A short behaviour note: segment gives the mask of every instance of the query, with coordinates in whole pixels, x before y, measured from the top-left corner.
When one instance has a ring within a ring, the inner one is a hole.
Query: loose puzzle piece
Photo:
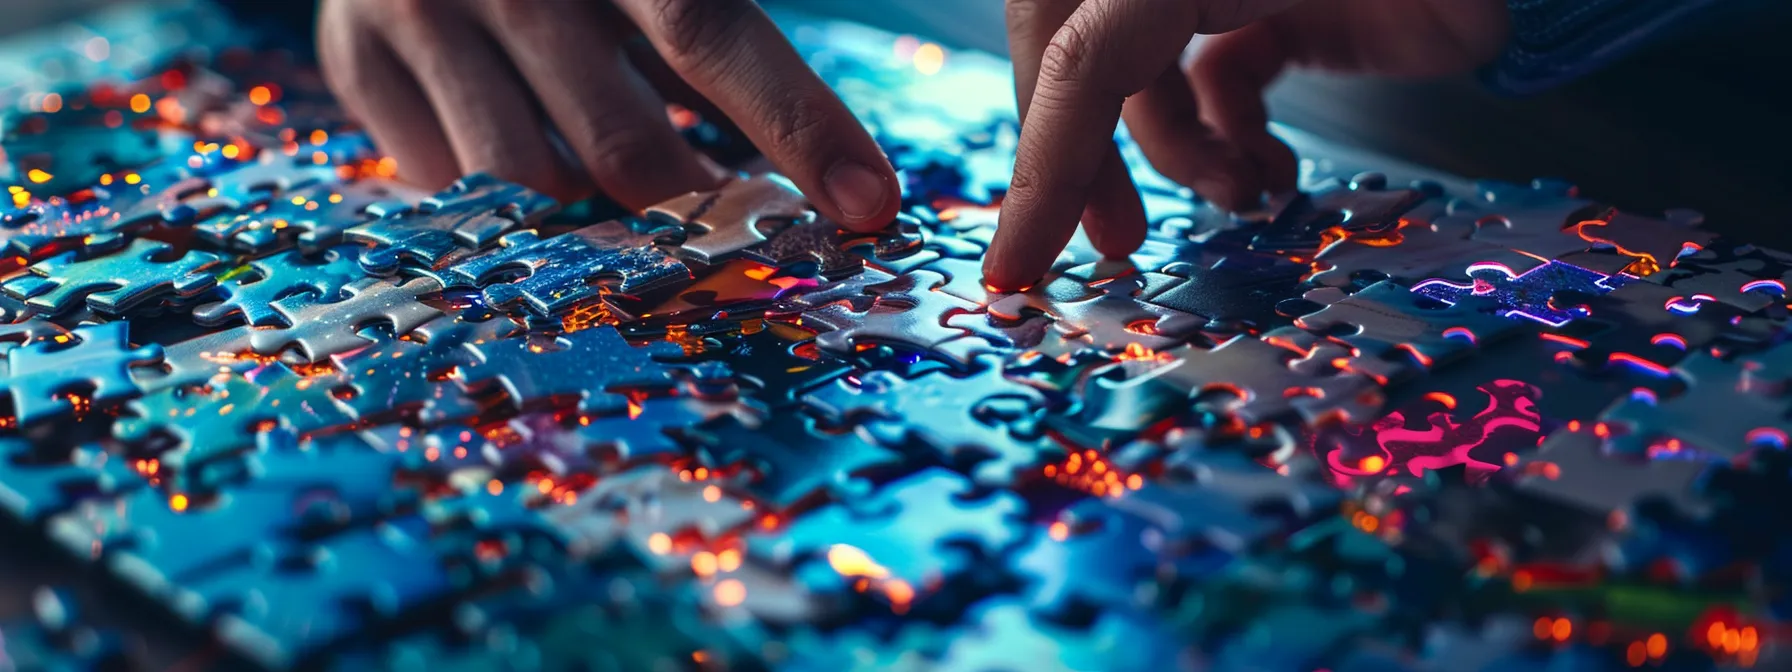
[[[1537,180],[1526,186],[1490,181],[1480,181],[1475,184],[1476,200],[1450,202],[1448,210],[1450,218],[1471,218],[1475,222],[1474,240],[1501,246],[1543,259],[1559,259],[1588,249],[1592,242],[1580,236],[1576,227],[1580,222],[1599,218],[1606,210],[1605,206],[1578,197],[1578,190],[1571,185],[1555,180]]]
[[[1572,291],[1557,292],[1549,301],[1559,311],[1586,316],[1554,330],[1566,337],[1564,342],[1581,349],[1575,356],[1591,365],[1624,362],[1658,373],[1688,354],[1724,340],[1747,342],[1771,340],[1771,329],[1763,324],[1745,319],[1741,311],[1703,297],[1684,296],[1672,289],[1646,282],[1634,282],[1604,294],[1584,294]]]
[[[1435,278],[1466,280],[1470,268],[1481,266],[1501,266],[1515,276],[1543,263],[1541,259],[1501,247],[1472,240],[1474,223],[1451,218],[1439,218],[1433,221],[1418,219],[1402,220],[1397,229],[1377,237],[1346,237],[1325,246],[1314,258],[1314,273],[1309,280],[1327,286],[1344,287],[1365,272],[1410,283]]]
[[[1252,248],[1271,252],[1316,250],[1324,244],[1325,233],[1336,228],[1352,234],[1383,233],[1403,224],[1401,217],[1429,197],[1424,189],[1388,189],[1386,177],[1370,173],[1355,176],[1348,183],[1332,182],[1317,193],[1299,195],[1283,208],[1251,242]]]
[[[1504,266],[1471,267],[1468,273],[1472,280],[1468,284],[1439,279],[1427,280],[1412,286],[1415,293],[1454,304],[1466,297],[1484,297],[1498,303],[1504,316],[1528,319],[1557,328],[1585,315],[1569,306],[1556,307],[1551,300],[1557,292],[1572,291],[1592,295],[1603,294],[1630,282],[1632,278],[1623,274],[1608,276],[1565,263],[1552,261],[1515,276]]]
[[[613,278],[615,291],[632,293],[691,278],[688,268],[654,243],[663,233],[655,231],[638,232],[628,224],[612,220],[542,240],[535,231],[520,231],[501,238],[498,248],[454,264],[442,272],[449,283],[483,287],[489,306],[507,306],[521,301],[540,315],[561,313],[568,307],[600,295],[601,290],[591,283],[602,278]],[[493,278],[519,273],[523,276],[511,282],[493,282]]]
[[[406,263],[433,270],[455,250],[482,250],[510,230],[534,226],[559,208],[553,200],[517,185],[504,182],[485,174],[474,174],[460,179],[446,189],[411,207],[374,207],[378,219],[347,229],[343,234],[347,240],[374,246],[362,253],[360,261],[369,272],[388,276]]]
[[[66,312],[84,298],[89,306],[105,313],[118,314],[161,295],[171,293],[182,298],[194,296],[217,283],[212,275],[200,273],[222,262],[220,256],[200,251],[190,251],[173,260],[159,261],[155,258],[168,256],[172,249],[168,244],[138,238],[125,249],[110,255],[77,261],[77,252],[68,252],[32,265],[29,274],[5,282],[5,290],[34,308],[52,315]]]
[[[1039,314],[1052,318],[1054,332],[1073,344],[1068,349],[1090,348],[1107,351],[1123,351],[1130,345],[1152,351],[1171,348],[1185,341],[1199,329],[1206,320],[1143,301],[1137,298],[1178,282],[1173,276],[1157,274],[1138,274],[1118,277],[1086,285],[1072,278],[1060,276],[1028,291],[1009,295],[989,304],[988,313],[1011,324]]]
[[[371,342],[356,332],[371,325],[390,325],[393,336],[401,336],[443,314],[440,310],[418,301],[418,297],[442,290],[441,284],[432,279],[419,277],[400,285],[380,278],[365,278],[341,287],[341,300],[334,296],[318,297],[295,295],[273,302],[273,308],[286,320],[287,326],[258,330],[251,334],[251,343],[255,352],[274,355],[294,345],[306,362],[318,362],[330,356],[355,350]]]
[[[857,346],[877,344],[901,344],[924,350],[966,335],[966,331],[945,326],[945,321],[952,313],[970,310],[974,305],[938,291],[946,279],[937,273],[926,271],[915,271],[885,283],[865,285],[859,295],[845,295],[831,302],[803,311],[795,322],[798,326],[826,328],[817,338],[817,343],[824,351],[849,355]],[[806,294],[801,300],[812,301],[821,297]]]
[[[1780,302],[1787,296],[1786,283],[1792,280],[1792,255],[1744,244],[1740,245],[1719,240],[1692,254],[1684,254],[1675,261],[1673,267],[1649,276],[1648,280],[1667,286],[1687,295],[1709,295],[1722,302],[1746,311],[1759,311]]]
[[[155,364],[162,356],[162,349],[154,344],[131,348],[128,337],[129,324],[124,321],[77,328],[69,335],[40,340],[15,347],[6,353],[8,372],[0,387],[11,399],[13,413],[19,425],[28,425],[73,411],[85,410],[86,404],[117,401],[137,394],[139,390],[131,375],[132,367]]]
[[[296,249],[252,261],[243,266],[220,275],[221,288],[229,295],[222,302],[195,307],[194,319],[202,324],[217,325],[239,316],[250,326],[277,326],[284,318],[272,305],[281,300],[301,293],[324,300],[338,296],[347,285],[364,277],[350,247],[332,249],[310,257]]]
[[[333,374],[315,377],[301,376],[276,363],[243,377],[226,376],[197,387],[172,387],[131,402],[130,408],[136,417],[121,419],[114,427],[114,434],[123,441],[141,443],[162,435],[174,438],[173,446],[159,456],[160,463],[180,474],[197,475],[205,465],[256,446],[269,433],[287,433],[300,436],[353,425],[356,421],[337,402],[332,390],[349,383],[346,378]]]
[[[1694,485],[1712,466],[1708,460],[1681,456],[1661,457],[1604,453],[1601,439],[1590,431],[1572,431],[1564,429],[1551,434],[1524,467],[1526,476],[1517,484],[1520,491],[1570,505],[1600,519],[1628,513],[1631,506],[1645,498],[1660,498],[1685,514],[1701,517],[1710,511],[1707,503],[1697,498]]]
[[[1322,334],[1350,344],[1354,361],[1369,363],[1365,370],[1387,371],[1376,365],[1389,363],[1396,356],[1408,359],[1427,371],[1467,354],[1479,345],[1490,344],[1515,333],[1521,328],[1521,323],[1495,315],[1493,302],[1479,297],[1463,297],[1454,304],[1441,304],[1390,281],[1382,281],[1313,313],[1297,318],[1294,325],[1315,334]],[[1400,362],[1397,369],[1410,366]]]
[[[902,462],[897,453],[869,442],[853,433],[820,431],[813,426],[813,422],[795,413],[786,412],[773,415],[762,425],[754,427],[737,418],[718,418],[692,427],[681,433],[717,467],[747,465],[752,475],[737,488],[757,501],[769,504],[778,510],[786,510],[821,496],[848,495],[865,485],[854,481],[870,473],[891,468]]]
[[[690,235],[677,251],[702,263],[712,263],[770,240],[781,228],[804,223],[814,217],[802,195],[776,175],[759,175],[730,181],[713,191],[690,193],[647,208],[646,214],[656,220],[684,226]],[[762,261],[777,262],[777,258],[766,258]]]
[[[1237,336],[1208,351],[1186,346],[1164,352],[1145,364],[1150,367],[1125,380],[1097,379],[1097,385],[1160,387],[1175,395],[1194,400],[1219,394],[1218,406],[1250,426],[1295,413],[1309,422],[1318,422],[1335,415],[1354,421],[1366,420],[1382,403],[1369,378],[1357,374],[1321,375],[1297,372],[1290,364],[1298,355],[1287,349],[1247,336]]]

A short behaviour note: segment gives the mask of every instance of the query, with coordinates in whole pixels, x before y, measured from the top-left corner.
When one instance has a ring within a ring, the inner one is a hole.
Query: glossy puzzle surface
[[[1303,191],[1260,213],[1220,214],[1151,171],[1122,136],[1154,228],[1129,262],[1104,261],[1079,241],[1039,286],[1015,295],[986,292],[978,276],[1018,136],[1005,63],[852,26],[781,16],[803,53],[873,129],[904,178],[905,214],[879,234],[850,234],[817,217],[780,177],[761,174],[630,214],[596,203],[564,204],[479,174],[434,195],[409,188],[335,109],[312,71],[238,43],[243,35],[199,10],[171,15],[119,14],[0,53],[11,206],[0,221],[4,430],[0,437],[0,555],[73,568],[73,584],[32,591],[31,610],[0,611],[0,669],[585,669],[1446,671],[1779,669],[1792,568],[1791,346],[1784,344],[1792,256],[1703,233],[1695,212],[1624,213],[1562,184],[1471,184],[1286,133],[1303,157]],[[739,146],[685,111],[673,115],[695,145],[722,154]]]

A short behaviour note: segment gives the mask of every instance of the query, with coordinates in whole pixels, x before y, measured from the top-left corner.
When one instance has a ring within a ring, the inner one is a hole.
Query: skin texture
[[[486,171],[568,201],[601,190],[629,207],[642,208],[674,195],[713,186],[727,175],[685,146],[665,118],[664,103],[675,102],[736,126],[825,214],[850,229],[875,230],[891,220],[900,204],[895,175],[877,146],[751,0],[324,0],[319,17],[319,48],[327,80],[410,180],[437,187],[467,172]],[[1298,164],[1288,147],[1269,133],[1263,92],[1290,65],[1404,78],[1461,73],[1496,57],[1510,33],[1504,0],[1007,0],[1008,29],[1023,125],[1014,177],[984,269],[987,285],[1013,291],[1037,282],[1080,223],[1103,255],[1122,258],[1136,249],[1147,232],[1143,206],[1111,138],[1122,117],[1156,169],[1224,208],[1256,205],[1264,194],[1293,188]],[[561,160],[549,138],[556,130],[580,165]]]

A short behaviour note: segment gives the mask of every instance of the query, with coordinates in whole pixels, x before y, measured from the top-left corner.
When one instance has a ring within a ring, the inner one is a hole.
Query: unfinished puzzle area
[[[314,71],[203,10],[115,12],[0,52],[9,206],[0,217],[0,407],[0,670],[176,669],[625,670],[1200,670],[1272,672],[1781,669],[1792,565],[1791,346],[1785,344],[1791,255],[1702,232],[1697,212],[1628,212],[1556,181],[1501,185],[1432,174],[1284,130],[1303,158],[1302,193],[1259,213],[1222,214],[1151,171],[1121,136],[1153,225],[1144,247],[1128,261],[1103,261],[1086,242],[1073,243],[1038,287],[1008,295],[985,290],[978,271],[1009,176],[1017,130],[1006,63],[845,24],[780,16],[801,51],[874,131],[903,178],[905,213],[881,232],[854,235],[817,216],[780,176],[758,173],[633,214],[598,202],[564,204],[481,174],[431,194],[407,186],[330,101]],[[687,111],[673,113],[693,145],[738,160],[743,145]]]

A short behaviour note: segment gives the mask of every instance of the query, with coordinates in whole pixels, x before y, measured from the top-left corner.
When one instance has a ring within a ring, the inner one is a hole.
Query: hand
[[[715,186],[726,174],[692,150],[671,126],[666,110],[667,100],[730,119],[826,216],[850,228],[870,231],[890,222],[900,205],[897,181],[888,160],[856,119],[800,58],[772,23],[751,0],[616,0],[612,3],[538,0],[325,0],[319,14],[319,51],[326,78],[349,111],[361,120],[379,147],[394,156],[405,178],[430,186],[442,186],[462,174],[485,171],[567,201],[601,190],[630,208],[643,208],[672,196]],[[561,161],[548,136],[556,128],[584,170]]]
[[[1111,137],[1122,116],[1153,167],[1223,208],[1239,209],[1258,202],[1263,192],[1294,188],[1298,166],[1290,149],[1268,132],[1264,90],[1290,64],[1356,72],[1418,77],[1457,73],[1492,59],[1504,45],[1509,27],[1504,0],[1007,0],[1008,29],[1023,126],[1012,185],[1002,205],[1000,223],[984,267],[986,284],[1015,291],[1038,280],[1081,223],[1096,249],[1108,257],[1123,258],[1144,242],[1146,224],[1140,199]],[[1189,64],[1178,63],[1193,38],[1204,35]]]

